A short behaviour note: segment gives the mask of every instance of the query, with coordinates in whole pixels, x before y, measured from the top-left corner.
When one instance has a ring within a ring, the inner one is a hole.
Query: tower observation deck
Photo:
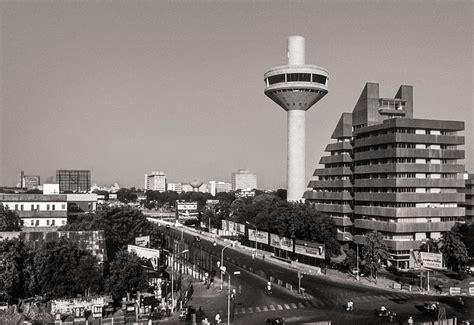
[[[328,72],[324,69],[317,66],[305,64],[305,39],[301,36],[290,36],[288,39],[288,65],[280,66],[271,69],[264,74],[265,86],[264,93],[287,112],[287,201],[301,201],[306,187],[305,182],[305,112],[328,93]]]

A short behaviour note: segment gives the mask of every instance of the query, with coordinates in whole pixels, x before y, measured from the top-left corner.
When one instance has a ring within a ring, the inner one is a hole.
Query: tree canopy
[[[2,205],[0,205],[0,231],[21,231],[21,220],[17,213],[14,211],[10,210]]]
[[[122,249],[128,244],[133,244],[135,237],[150,235],[152,247],[157,247],[160,238],[156,237],[158,225],[152,223],[138,210],[127,206],[122,207],[112,207],[93,213],[82,216],[60,228],[60,230],[76,231],[93,230],[104,230],[106,241],[106,249],[110,260],[113,260],[116,252]]]
[[[102,281],[102,271],[95,258],[88,252],[79,248],[77,244],[64,238],[58,240],[45,242],[35,251],[33,260],[35,277],[37,282],[38,292],[47,299],[62,297],[71,297],[79,294],[83,294],[89,290],[97,292],[100,288]]]
[[[469,259],[467,249],[461,238],[460,234],[456,232],[452,231],[444,232],[441,239],[441,248],[440,250],[443,254],[444,259],[447,267],[451,268],[454,272],[461,272],[463,267],[463,266],[467,265],[468,259]]]
[[[381,268],[383,263],[389,258],[389,254],[387,249],[383,241],[383,237],[378,231],[374,231],[367,234],[365,243],[362,248],[362,258],[364,267],[368,270],[373,278],[377,279],[378,272]]]
[[[142,291],[146,290],[148,286],[147,276],[141,265],[141,259],[134,253],[129,253],[125,250],[117,252],[116,257],[110,266],[109,276],[106,280],[105,287],[106,291],[111,293],[114,300],[118,300],[125,296],[128,293],[135,293],[137,290]]]

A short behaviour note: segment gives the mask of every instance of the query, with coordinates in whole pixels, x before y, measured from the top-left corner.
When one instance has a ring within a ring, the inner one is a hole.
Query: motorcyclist
[[[349,311],[353,311],[353,301],[351,300],[347,302],[347,305],[346,310]]]
[[[271,282],[269,282],[271,281],[267,282],[266,288],[266,292],[267,294],[271,294],[272,292]]]

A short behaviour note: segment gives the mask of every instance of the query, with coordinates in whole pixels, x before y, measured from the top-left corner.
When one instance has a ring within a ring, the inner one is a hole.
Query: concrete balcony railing
[[[408,202],[412,203],[435,202],[464,202],[464,193],[378,193],[356,192],[354,196],[355,201],[366,201],[389,202]]]
[[[336,238],[338,241],[349,242],[353,240],[353,235],[349,232],[337,232]]]
[[[346,162],[347,163],[353,162],[351,156],[346,154],[347,155],[340,155],[328,156],[324,156],[320,158],[319,164],[340,163]]]
[[[339,142],[335,143],[331,143],[326,146],[325,151],[325,152],[342,151],[348,151],[352,150],[352,146],[350,142]]]
[[[402,173],[409,173],[407,172],[416,173],[460,173],[464,172],[464,165],[456,164],[426,164],[404,163],[398,163],[396,164],[386,164],[372,165],[354,166],[354,173],[357,174],[385,173],[393,173],[397,172]]]
[[[393,218],[400,218],[433,217],[463,217],[465,213],[465,208],[461,207],[450,207],[428,208],[403,208],[377,207],[359,206],[354,207],[354,214],[361,216],[377,216]]]
[[[352,184],[350,180],[313,180],[309,182],[308,187],[311,188],[322,188],[320,189],[329,188],[351,188],[352,190]]]
[[[419,187],[428,188],[432,187],[441,188],[464,188],[464,179],[432,179],[424,178],[420,179],[412,178],[386,178],[384,179],[354,179],[354,187],[408,187]]]
[[[399,133],[395,134],[390,134],[375,136],[368,138],[360,138],[356,140],[354,146],[355,148],[360,147],[370,146],[382,144],[393,143],[417,143],[434,144],[457,145],[463,145],[465,142],[465,137],[463,136],[432,135],[408,134],[404,134]]]
[[[351,168],[347,167],[338,167],[336,168],[325,168],[315,169],[313,176],[329,176],[333,175],[335,176],[352,175],[352,173]]]
[[[384,242],[388,250],[414,250],[419,249],[419,248],[423,243],[424,242],[420,240],[398,241],[399,240],[384,239]],[[355,235],[354,237],[354,241],[359,244],[364,244],[366,241],[366,237],[363,235]]]
[[[404,157],[413,158],[421,158],[444,159],[465,159],[465,154],[463,150],[449,150],[427,149],[399,148],[393,148],[389,149],[384,149],[371,151],[359,152],[354,153],[354,161],[361,160],[375,159],[390,158],[400,158]]]
[[[309,191],[304,194],[304,198],[312,200],[328,200],[343,201],[347,201],[352,200],[352,196],[350,192],[325,192]]]
[[[315,204],[315,208],[319,211],[321,212],[332,213],[352,213],[353,211],[350,205],[346,205],[328,204]]]
[[[335,221],[335,225],[338,226],[348,227],[353,226],[353,223],[350,218],[346,217],[333,217],[331,218]]]
[[[375,230],[388,233],[400,233],[423,232],[441,232],[448,231],[455,225],[455,221],[449,222],[439,222],[407,223],[387,222],[366,220],[360,219],[356,219],[354,222],[355,227],[365,229],[371,230]]]

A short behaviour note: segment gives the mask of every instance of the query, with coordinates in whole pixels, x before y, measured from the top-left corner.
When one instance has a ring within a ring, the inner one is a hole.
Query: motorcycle
[[[377,317],[384,317],[382,318],[388,317],[386,318],[392,317],[396,317],[396,313],[392,312],[388,310],[381,310],[377,309],[376,311],[375,309],[375,313]]]

